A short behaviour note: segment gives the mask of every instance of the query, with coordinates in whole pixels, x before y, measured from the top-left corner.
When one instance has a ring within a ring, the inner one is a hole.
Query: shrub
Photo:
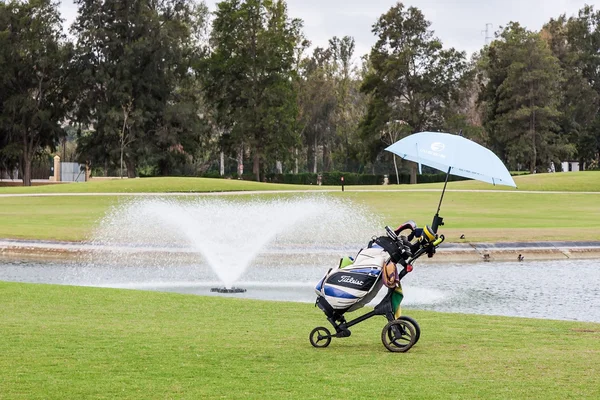
[[[362,174],[347,172],[332,171],[321,173],[321,184],[325,186],[341,186],[341,178],[344,177],[344,186],[361,185],[382,185],[384,181],[384,175]],[[291,174],[292,173],[280,174],[271,173],[265,175],[263,179],[270,183],[292,184],[303,185],[317,185],[319,174],[304,172],[305,173]],[[433,174],[423,174],[417,175],[417,183],[427,183],[444,182],[446,178],[446,174],[441,172]],[[238,179],[237,175],[232,176],[228,175],[221,177],[217,171],[213,171],[202,174],[203,177],[233,179]],[[410,174],[404,173],[399,174],[400,184],[410,184]],[[254,181],[254,174],[248,173],[244,173],[241,179],[250,181]],[[450,175],[449,181],[457,181],[466,180],[466,178]],[[396,174],[389,174],[389,184],[396,184]]]

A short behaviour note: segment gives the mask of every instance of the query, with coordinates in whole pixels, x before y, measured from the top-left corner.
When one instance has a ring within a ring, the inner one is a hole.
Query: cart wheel
[[[415,344],[419,341],[420,335],[421,332],[420,327],[416,320],[408,316],[401,316],[397,319],[405,321],[412,325],[414,329],[415,333]]]
[[[388,323],[382,330],[381,338],[384,346],[391,352],[407,352],[416,342],[416,335],[413,327],[409,322],[398,319]]]
[[[317,327],[312,330],[309,337],[311,345],[317,348],[325,348],[330,344],[331,340],[331,333],[327,328],[323,327]]]

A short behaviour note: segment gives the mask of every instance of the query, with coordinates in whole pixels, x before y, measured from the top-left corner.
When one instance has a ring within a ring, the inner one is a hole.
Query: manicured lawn
[[[398,398],[431,399],[496,399],[519,398],[562,399],[600,399],[600,324],[452,314],[404,310],[420,322],[422,333],[419,343],[406,354],[388,353],[379,341],[384,318],[374,318],[354,327],[350,338],[335,339],[327,349],[312,349],[307,336],[313,327],[326,324],[323,314],[311,304],[267,302],[150,292],[0,282],[0,355],[0,399],[157,399],[174,398],[197,399],[383,399]]]
[[[272,184],[249,181],[220,179],[167,177],[168,178],[146,178],[99,181],[92,181],[84,183],[70,183],[28,187],[0,187],[0,193],[127,193],[133,193],[148,192],[152,193],[165,192],[220,192],[224,191],[285,190],[327,189],[326,187],[294,185],[286,185]]]
[[[597,228],[600,224],[600,194],[580,194],[576,193],[556,194],[519,193],[515,192],[500,193],[450,192],[445,195],[440,213],[445,219],[445,225],[439,229],[451,241],[460,241],[459,237],[464,233],[468,241],[532,241],[555,240],[600,240],[600,232]],[[439,204],[439,193],[421,192],[402,193],[394,192],[349,193],[344,196],[359,204],[363,204],[376,213],[381,214],[386,224],[391,225],[413,218],[419,225],[430,224]]]
[[[88,196],[82,197],[60,196],[62,197],[18,197],[0,198],[0,238],[55,240],[78,241],[88,238],[94,227],[111,205],[116,205],[125,198]]]
[[[441,230],[449,241],[459,241],[460,234],[465,234],[467,240],[475,242],[488,241],[600,240],[600,194],[545,194],[508,192],[504,193],[448,192],[445,197],[440,214],[445,217],[446,223]],[[132,198],[107,196],[61,196],[57,197],[10,197],[0,198],[0,238],[47,239],[77,241],[89,238],[95,226],[110,207]],[[394,225],[412,218],[420,225],[430,224],[439,202],[439,192],[336,192],[321,195],[343,198],[367,209],[381,218],[383,224]],[[241,202],[254,197],[288,197],[294,194],[268,194],[270,195],[235,196]],[[189,201],[191,197],[183,197],[178,201]]]
[[[292,185],[273,184],[248,181],[202,178],[187,178],[169,177],[167,178],[147,178],[100,181],[93,181],[86,183],[56,184],[43,186],[25,187],[0,187],[0,194],[5,193],[100,193],[169,192],[208,192],[223,191],[276,190],[341,190],[340,186]],[[600,192],[600,171],[526,175],[513,177],[519,190],[564,191],[587,191]],[[443,182],[433,184],[373,186],[346,186],[346,190],[405,190],[442,188]],[[463,181],[448,183],[448,189],[465,190],[517,190],[506,186],[495,186],[485,183],[473,181]],[[394,177],[389,177],[392,182]]]
[[[494,186],[487,183],[476,181],[472,181],[448,182],[448,189],[475,189],[479,190],[536,191],[600,192],[600,171],[587,171],[583,172],[551,173],[516,176],[512,176],[519,189],[506,186]],[[437,187],[441,188],[443,184],[435,183],[437,184],[424,184],[418,186],[423,188],[432,187]]]

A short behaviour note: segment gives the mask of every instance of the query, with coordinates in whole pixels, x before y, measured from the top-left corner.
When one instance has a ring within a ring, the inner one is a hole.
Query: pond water
[[[403,280],[405,299],[402,305],[407,309],[418,309],[450,312],[600,322],[600,263],[596,260],[561,260],[557,261],[546,261],[486,263],[429,263],[415,266],[414,271]],[[209,291],[211,287],[222,286],[214,272],[208,266],[200,264],[182,264],[163,267],[137,265],[128,267],[70,262],[41,262],[0,260],[0,280],[5,281],[75,285],[178,292],[201,295],[213,295],[281,301],[314,302],[315,298],[314,287],[329,267],[323,263],[309,264],[300,261],[296,263],[288,258],[283,262],[268,262],[257,260],[233,286],[247,289],[246,293],[231,295],[214,294]]]

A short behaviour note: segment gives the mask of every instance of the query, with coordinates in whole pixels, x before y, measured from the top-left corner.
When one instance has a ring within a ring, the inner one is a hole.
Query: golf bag
[[[320,307],[327,314],[350,312],[357,310],[370,302],[376,295],[383,285],[382,272],[384,266],[390,258],[389,254],[382,248],[377,245],[360,251],[355,260],[349,265],[342,259],[338,268],[330,269],[314,289],[319,298]]]

